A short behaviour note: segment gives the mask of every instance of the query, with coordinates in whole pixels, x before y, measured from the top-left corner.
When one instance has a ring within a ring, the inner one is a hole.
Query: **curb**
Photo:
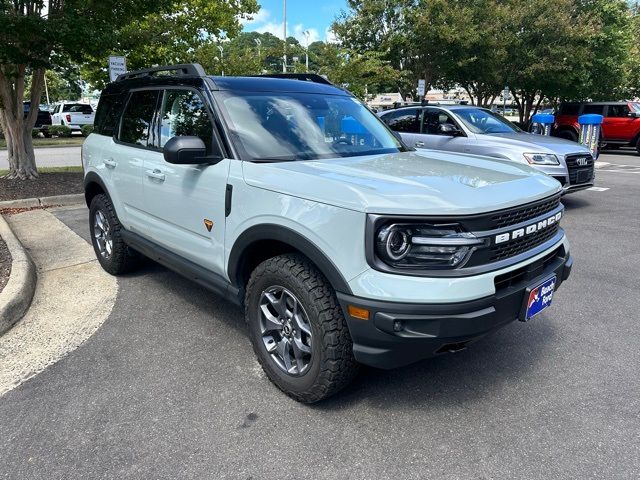
[[[9,279],[4,289],[0,294],[0,335],[9,329],[22,318],[29,308],[35,292],[37,276],[35,265],[28,254],[7,223],[2,215],[0,215],[0,234],[5,242],[12,257],[12,264]]]
[[[38,207],[61,206],[68,206],[85,203],[85,198],[84,194],[72,194],[68,195],[62,195],[38,198],[22,199],[4,201],[0,202],[0,209],[13,208],[31,208]]]

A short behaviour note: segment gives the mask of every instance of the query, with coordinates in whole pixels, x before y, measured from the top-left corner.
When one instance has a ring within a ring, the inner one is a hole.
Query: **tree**
[[[415,85],[418,78],[425,78],[430,85],[438,78],[428,54],[422,50],[415,40],[417,32],[413,23],[417,6],[416,0],[347,0],[348,10],[342,12],[331,27],[345,49],[361,55],[375,54],[379,60],[387,61],[394,70],[407,72],[402,74],[403,78],[412,77],[390,90],[396,91],[407,88],[407,84]]]
[[[509,15],[505,16],[507,60],[504,65],[505,84],[510,85],[518,109],[520,122],[525,124],[546,97],[551,98],[565,95],[582,82],[591,65],[591,58],[588,40],[598,28],[590,18],[574,8],[575,0],[556,0],[552,2],[523,2],[516,0],[509,0]]]
[[[113,28],[146,13],[149,7],[158,8],[163,5],[163,0],[152,2],[139,2],[134,0],[36,0],[0,0],[0,123],[7,139],[9,166],[8,178],[28,179],[37,177],[31,134],[39,110],[33,107],[25,119],[23,111],[23,101],[25,97],[25,81],[29,84],[29,99],[34,105],[39,103],[43,87],[45,70],[53,65],[59,57],[80,60],[85,53],[98,53],[113,41]]]

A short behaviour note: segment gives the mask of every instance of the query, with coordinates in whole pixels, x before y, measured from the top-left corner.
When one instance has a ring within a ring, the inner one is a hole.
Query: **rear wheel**
[[[292,254],[274,257],[262,263],[254,270],[248,283],[245,301],[245,315],[253,348],[265,373],[276,386],[293,398],[303,403],[314,403],[333,395],[349,384],[357,373],[358,366],[353,355],[351,339],[345,319],[334,292],[327,280],[307,259],[299,255]]]
[[[638,154],[640,154],[640,137],[639,137],[636,143],[636,149]]]
[[[90,219],[90,229],[92,244],[98,260],[104,270],[113,275],[118,275],[132,271],[139,266],[141,258],[139,254],[129,249],[122,238],[121,227],[110,198],[106,194],[95,195],[91,202],[89,215]]]

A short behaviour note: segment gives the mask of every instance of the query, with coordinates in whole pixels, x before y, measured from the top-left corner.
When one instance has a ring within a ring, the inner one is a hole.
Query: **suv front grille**
[[[560,205],[560,195],[550,199],[549,199],[508,210],[503,211],[493,215],[491,218],[491,224],[490,229],[503,228],[530,220],[544,214],[552,211]]]
[[[574,154],[572,155],[567,155],[565,159],[567,164],[569,175],[569,181],[570,185],[574,185],[592,182],[594,175],[594,158],[589,154]],[[583,159],[586,158],[586,164],[582,165],[578,165],[578,159]]]
[[[503,260],[527,251],[547,241],[555,236],[559,229],[559,224],[554,224],[553,226],[537,232],[526,237],[522,237],[516,240],[507,243],[503,245],[501,244],[493,246],[490,250],[490,256],[489,261],[492,262]]]

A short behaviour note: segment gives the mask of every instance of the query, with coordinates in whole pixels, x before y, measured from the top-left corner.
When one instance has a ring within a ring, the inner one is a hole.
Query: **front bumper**
[[[460,350],[491,332],[519,318],[522,308],[526,289],[541,283],[553,274],[557,276],[556,289],[570,276],[573,260],[561,245],[554,251],[540,259],[519,269],[511,271],[495,278],[496,293],[491,296],[465,302],[437,304],[400,303],[365,299],[338,293],[338,298],[345,314],[352,338],[355,358],[361,363],[379,368],[390,369],[444,353]],[[348,315],[348,305],[366,309],[370,312],[369,320],[361,320]]]

